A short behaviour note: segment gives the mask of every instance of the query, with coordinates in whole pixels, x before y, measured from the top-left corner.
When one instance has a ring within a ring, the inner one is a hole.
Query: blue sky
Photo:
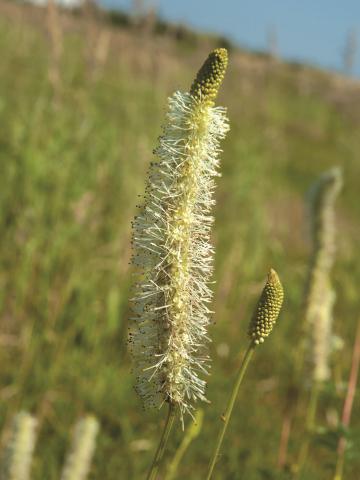
[[[266,49],[268,31],[275,28],[279,53],[283,58],[303,61],[330,69],[341,70],[343,63],[343,52],[347,36],[350,30],[356,30],[358,44],[354,74],[360,78],[360,0],[173,0],[144,0],[144,4],[157,6],[159,12],[162,17],[176,22],[182,22],[202,30],[224,34],[239,44],[253,49],[262,50]],[[132,0],[99,0],[103,5],[128,9],[132,6]]]

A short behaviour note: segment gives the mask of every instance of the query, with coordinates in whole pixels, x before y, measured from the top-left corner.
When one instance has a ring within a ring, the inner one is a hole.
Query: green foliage
[[[1,428],[7,425],[14,413],[22,409],[33,411],[40,423],[36,458],[32,479],[57,479],[64,458],[71,424],[82,414],[93,413],[102,425],[90,479],[142,478],[150,463],[164,412],[143,412],[134,391],[126,347],[129,289],[130,224],[163,119],[166,96],[176,88],[188,89],[196,59],[170,43],[164,46],[164,59],[158,53],[163,46],[141,43],[128,32],[127,42],[115,37],[108,60],[95,77],[86,61],[87,42],[75,28],[66,33],[61,68],[61,90],[56,100],[47,76],[51,52],[48,40],[38,22],[10,23],[0,17],[0,277],[0,334]],[[320,402],[320,418],[326,426],[326,408],[331,405],[341,411],[351,355],[352,340],[360,304],[357,288],[360,278],[360,267],[355,260],[360,239],[358,190],[360,145],[356,109],[345,84],[339,94],[349,101],[341,103],[326,76],[304,69],[298,72],[283,64],[272,67],[244,55],[240,70],[234,52],[219,104],[227,105],[232,129],[223,147],[222,177],[218,181],[215,233],[216,252],[215,319],[211,352],[213,362],[202,434],[194,440],[179,471],[179,478],[196,479],[204,476],[232,380],[238,367],[237,352],[247,347],[246,328],[268,266],[276,267],[288,294],[277,330],[254,358],[237,403],[215,478],[234,479],[240,474],[248,480],[280,477],[275,468],[282,417],[283,399],[289,383],[289,363],[301,329],[301,302],[309,253],[302,205],[305,192],[317,174],[334,165],[343,166],[345,187],[338,210],[340,234],[338,260],[334,274],[336,292],[335,331],[345,340],[345,349],[333,367],[337,388]],[[335,456],[334,445],[311,456],[307,480],[324,478],[324,465]],[[349,457],[345,466],[347,478],[358,478],[360,458]],[[291,440],[290,457],[297,451],[302,418],[296,419]],[[183,436],[180,427],[175,430],[168,455],[173,455]],[[354,406],[352,427],[359,432],[359,401]],[[207,54],[194,52],[202,58]]]

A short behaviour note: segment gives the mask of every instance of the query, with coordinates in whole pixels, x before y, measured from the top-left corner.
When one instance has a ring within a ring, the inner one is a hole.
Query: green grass
[[[131,279],[130,256],[130,224],[161,127],[168,94],[177,88],[186,90],[209,47],[201,45],[194,51],[162,38],[147,42],[129,32],[125,40],[115,38],[106,64],[92,81],[86,61],[87,42],[74,30],[66,34],[61,70],[62,90],[56,103],[48,80],[49,42],[41,28],[31,21],[18,24],[0,18],[0,360],[0,426],[5,427],[14,413],[27,408],[39,417],[41,425],[32,478],[52,480],[58,478],[73,424],[82,413],[93,413],[100,419],[101,427],[91,479],[143,478],[155,448],[165,412],[144,412],[133,390],[126,341]],[[237,65],[234,51],[219,103],[228,107],[231,131],[223,146],[222,176],[218,182],[214,239],[216,246],[215,325],[211,328],[213,365],[202,434],[194,441],[183,462],[178,478],[200,479],[205,473],[231,384],[239,363],[239,355],[247,346],[246,330],[249,318],[270,266],[277,269],[285,288],[286,302],[274,334],[256,353],[236,405],[215,478],[256,480],[281,478],[275,468],[285,392],[291,379],[291,362],[301,329],[301,305],[309,252],[303,205],[305,193],[315,177],[327,168],[337,164],[344,168],[345,188],[338,205],[338,259],[333,277],[337,292],[335,330],[346,342],[334,365],[338,385],[347,380],[356,323],[360,314],[358,245],[360,241],[358,187],[360,172],[360,147],[359,124],[348,111],[331,100],[332,85],[325,74],[309,70],[302,74],[311,87],[301,89],[300,74],[287,65],[264,66],[261,73]],[[311,457],[306,480],[330,479],[335,457],[334,450],[318,446]],[[327,411],[334,408],[340,414],[345,391],[331,383],[322,397],[318,421],[326,426]],[[346,478],[356,478],[360,470],[360,457],[354,457],[346,462]],[[296,456],[302,432],[299,418],[290,442],[290,456]],[[360,402],[356,397],[351,428],[354,435],[360,431]],[[171,441],[169,455],[173,454],[183,435],[178,427]],[[216,353],[220,342],[229,346],[229,356],[224,358]],[[149,451],[137,450],[141,438],[152,442]],[[354,101],[353,110],[360,108]]]

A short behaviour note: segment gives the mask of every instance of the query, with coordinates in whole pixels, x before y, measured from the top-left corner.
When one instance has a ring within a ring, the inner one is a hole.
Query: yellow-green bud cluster
[[[252,319],[249,326],[248,334],[255,344],[263,343],[265,338],[270,334],[278,317],[283,303],[284,293],[282,285],[278,276],[275,270],[271,269],[268,274],[268,278],[253,315]]]
[[[213,105],[216,98],[227,68],[228,58],[227,50],[222,47],[211,52],[199,71],[190,89],[190,94],[195,98],[211,106]]]

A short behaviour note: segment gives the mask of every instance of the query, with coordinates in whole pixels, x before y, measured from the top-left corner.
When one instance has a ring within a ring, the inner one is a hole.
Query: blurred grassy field
[[[84,19],[62,16],[63,48],[60,66],[60,81],[56,93],[48,78],[53,52],[43,12],[0,2],[0,425],[5,431],[14,412],[26,408],[38,416],[41,425],[32,478],[52,480],[58,478],[73,423],[84,413],[94,413],[102,424],[90,479],[143,478],[152,456],[164,412],[144,412],[134,392],[126,341],[131,275],[129,264],[130,224],[163,119],[167,95],[177,89],[187,90],[198,67],[217,41],[206,36],[194,44],[133,29],[109,29]],[[333,358],[333,378],[322,395],[318,420],[324,427],[333,412],[341,413],[356,326],[360,314],[359,203],[360,153],[360,84],[312,69],[231,50],[229,71],[218,103],[227,106],[232,129],[223,145],[222,176],[218,182],[214,241],[216,245],[215,325],[211,328],[213,366],[209,384],[203,431],[187,454],[177,478],[198,479],[204,475],[232,379],[247,343],[246,326],[270,265],[277,269],[286,289],[286,302],[279,324],[271,337],[256,353],[240,395],[215,478],[253,480],[283,478],[275,468],[286,391],[291,380],[293,353],[299,339],[302,321],[301,305],[310,251],[304,199],[309,186],[324,169],[338,164],[344,169],[345,187],[338,204],[338,258],[333,278],[336,289],[335,332],[344,339],[345,348]],[[305,480],[332,478],[336,450],[319,444],[314,448]],[[346,464],[346,479],[360,478],[360,457],[353,454]],[[290,443],[290,459],[297,454],[303,421],[299,416]],[[351,435],[360,439],[360,396],[355,399]],[[106,37],[109,44],[108,56],[97,65],[92,55]],[[168,459],[173,454],[182,436],[179,427],[172,438]]]

